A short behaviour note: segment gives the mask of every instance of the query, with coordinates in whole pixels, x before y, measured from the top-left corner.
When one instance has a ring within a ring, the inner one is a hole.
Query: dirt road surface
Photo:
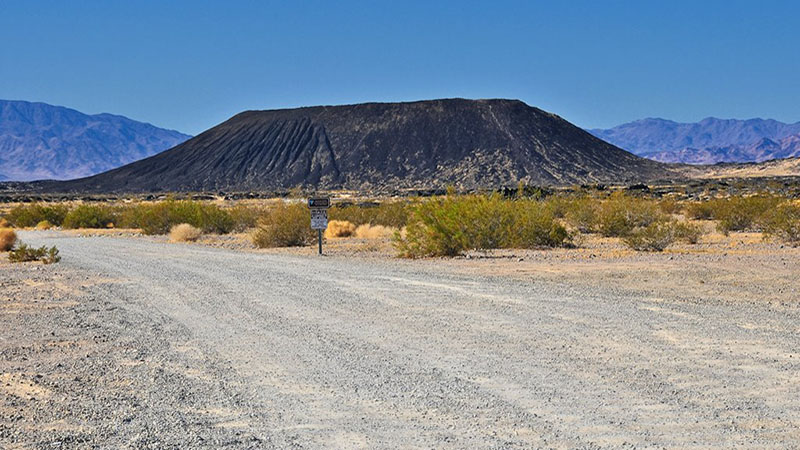
[[[0,265],[0,400],[0,447],[15,448],[172,448],[478,448],[733,447],[791,448],[800,445],[800,310],[797,303],[775,304],[697,299],[645,296],[613,286],[595,286],[459,273],[444,262],[321,257],[243,252],[130,238],[70,236],[52,232],[24,232],[21,239],[34,245],[58,245],[64,260],[57,265]]]

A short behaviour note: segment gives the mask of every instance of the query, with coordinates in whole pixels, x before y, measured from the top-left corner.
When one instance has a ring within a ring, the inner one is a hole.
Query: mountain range
[[[659,161],[695,164],[712,164],[722,162],[759,162],[772,159],[787,158],[800,155],[800,122],[790,124],[768,119],[752,119],[746,120],[707,118],[697,123],[680,123],[664,119],[650,118],[627,123],[610,129],[595,129],[589,130],[593,135],[638,155]]]
[[[519,182],[542,185],[600,182],[632,182],[672,176],[670,169],[661,163],[638,157],[605,142],[559,117],[516,100],[495,99],[491,100],[444,99],[401,103],[376,103],[243,112],[185,142],[159,154],[92,177],[46,185],[47,190],[93,192],[191,191],[236,191],[282,189],[300,186],[328,189],[354,189],[363,190],[455,186],[464,188],[514,186]]]
[[[176,131],[162,129],[149,124],[135,121],[122,116],[107,114],[88,115],[72,109],[40,103],[0,100],[0,180],[68,179],[93,175],[157,153],[181,143],[191,137]]]

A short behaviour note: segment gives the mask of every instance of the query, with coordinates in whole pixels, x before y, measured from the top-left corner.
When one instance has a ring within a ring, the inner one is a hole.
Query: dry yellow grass
[[[12,249],[17,240],[17,236],[13,229],[9,228],[2,228],[0,231],[0,251],[8,251]]]
[[[355,225],[349,221],[335,220],[331,220],[328,224],[328,228],[326,229],[324,234],[325,238],[332,238],[349,237],[353,235],[356,229]]]
[[[356,238],[373,239],[391,238],[397,230],[396,228],[377,225],[363,224],[356,228],[354,234]]]
[[[38,230],[47,230],[51,228],[52,228],[52,224],[50,222],[46,220],[41,220],[43,221],[38,222],[35,228]]]
[[[169,237],[171,242],[193,242],[199,239],[203,231],[189,224],[184,223],[173,226],[170,230]]]

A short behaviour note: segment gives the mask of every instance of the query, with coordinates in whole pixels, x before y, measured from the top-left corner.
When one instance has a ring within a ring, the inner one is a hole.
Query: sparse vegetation
[[[10,228],[0,228],[0,251],[8,251],[12,249],[17,240],[17,236],[14,230]]]
[[[775,208],[781,200],[779,197],[769,196],[753,196],[751,197],[733,197],[713,202],[714,208],[714,218],[719,221],[717,226],[718,230],[726,234],[732,231],[759,231],[762,217],[769,211]]]
[[[664,250],[675,241],[675,227],[673,222],[654,222],[646,226],[634,229],[622,238],[623,242],[631,248],[638,251],[654,251],[659,252]]]
[[[354,236],[358,238],[367,239],[384,239],[393,237],[395,233],[400,231],[394,227],[388,227],[381,225],[374,225],[364,224],[359,226],[355,229]]]
[[[705,233],[705,231],[703,227],[699,225],[686,222],[676,222],[672,222],[674,236],[677,241],[692,244],[697,244]]]
[[[169,234],[170,241],[175,242],[193,242],[198,240],[202,235],[202,230],[199,229],[189,224],[183,223],[184,224],[179,224],[172,227]]]
[[[109,224],[113,224],[115,219],[115,211],[110,206],[95,204],[81,204],[70,210],[63,219],[62,226],[67,229],[88,228],[108,228]]]
[[[329,211],[330,218],[333,220],[340,220],[350,222],[357,226],[365,224],[380,225],[400,228],[406,225],[409,215],[409,208],[411,204],[407,201],[386,201],[378,204],[348,205],[341,206],[335,204]]]
[[[655,223],[666,220],[666,215],[661,212],[657,203],[651,200],[634,197],[621,193],[616,193],[603,203],[600,207],[597,218],[597,229],[603,236],[612,237],[624,237],[631,233],[638,228],[645,228]]]
[[[51,264],[59,262],[61,260],[58,249],[54,246],[50,247],[43,246],[38,248],[31,247],[23,243],[19,243],[21,244],[9,252],[9,260],[14,263],[28,262],[33,261],[41,261],[45,264]]]
[[[325,238],[334,238],[349,237],[355,234],[356,227],[354,224],[348,221],[336,220],[332,220],[328,222],[328,226],[324,234]]]
[[[293,203],[289,204],[281,202],[265,211],[259,220],[258,226],[252,235],[252,241],[258,248],[301,246],[310,244],[316,240],[316,232],[310,228],[310,213],[308,207],[301,203]]]
[[[497,195],[479,195],[457,196],[449,195],[442,198],[428,199],[417,204],[412,210],[405,236],[395,233],[395,244],[401,255],[406,257],[445,256],[455,256],[471,249],[482,250],[517,247],[557,246],[566,244],[568,233],[555,219],[551,211],[541,202],[533,200],[509,200]]]
[[[36,203],[21,205],[14,208],[8,213],[6,217],[13,226],[20,228],[29,227],[33,227],[40,222],[45,220],[56,226],[60,226],[69,211],[68,205],[59,204],[47,205]]]
[[[785,202],[765,214],[762,220],[765,237],[771,237],[787,243],[793,246],[800,246],[800,203]]]
[[[126,225],[136,228],[141,228],[143,233],[152,235],[168,233],[172,226],[184,223],[198,228],[207,233],[227,234],[234,229],[235,224],[233,219],[229,213],[216,205],[197,201],[185,200],[168,200],[151,204],[141,204],[125,212],[124,216]]]
[[[596,231],[599,211],[601,202],[596,199],[588,197],[579,197],[565,203],[564,208],[564,217],[567,223],[573,227],[578,231],[582,233],[590,233]]]

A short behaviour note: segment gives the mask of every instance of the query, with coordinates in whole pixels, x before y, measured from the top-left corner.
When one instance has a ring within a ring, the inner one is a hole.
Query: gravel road
[[[244,252],[130,238],[68,236],[53,232],[23,232],[22,240],[37,245],[58,245],[64,260],[55,266],[9,265],[0,268],[7,303],[61,301],[61,306],[5,308],[0,369],[6,385],[0,415],[0,446],[183,448],[470,448],[733,447],[791,448],[800,445],[800,309],[797,304],[777,305],[699,299],[695,301],[640,296],[612,286],[587,286],[459,274],[443,262],[320,257]]]

